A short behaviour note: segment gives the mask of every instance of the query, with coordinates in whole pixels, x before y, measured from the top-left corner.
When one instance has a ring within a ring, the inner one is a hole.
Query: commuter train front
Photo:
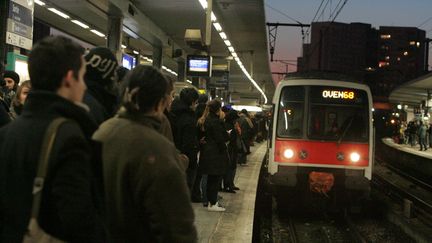
[[[277,87],[273,98],[274,110],[271,141],[269,145],[269,160],[268,169],[271,184],[279,187],[288,187],[315,192],[327,195],[335,190],[348,191],[364,195],[369,193],[369,185],[372,175],[373,138],[372,119],[372,102],[370,90],[367,86],[353,82],[313,79],[294,78],[281,81]]]

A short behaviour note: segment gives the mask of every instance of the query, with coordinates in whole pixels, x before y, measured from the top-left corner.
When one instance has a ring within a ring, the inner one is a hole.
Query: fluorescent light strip
[[[89,26],[77,20],[72,20],[70,21],[81,27],[85,29],[88,29],[89,27]]]
[[[228,47],[232,46],[231,45],[231,42],[228,40],[224,40],[225,45]]]
[[[231,46],[228,48],[233,56],[234,56],[237,63],[242,70],[243,72],[250,81],[257,89],[262,95],[263,96],[265,101],[265,105],[268,101],[268,100],[265,94],[261,88],[260,88],[256,82],[247,71],[246,68],[245,68],[235,52],[233,47]],[[220,36],[224,41],[228,39],[226,34],[222,31],[222,25],[219,34]],[[206,0],[198,0],[203,8],[204,9],[206,9],[208,5]],[[215,24],[218,24],[220,27],[220,24],[216,22],[212,24],[216,27]],[[216,17],[213,12],[210,14],[214,15],[215,20],[216,18]],[[187,82],[192,83],[190,80],[187,80]],[[233,49],[231,51],[230,47]]]
[[[221,26],[218,22],[214,22],[213,25],[218,32],[222,31],[222,27]]]
[[[121,43],[121,48],[126,49],[128,47],[126,45],[122,44]]]
[[[227,39],[227,35],[223,32],[220,32],[219,34],[222,39],[225,40]]]
[[[186,82],[191,83],[193,82],[187,79]]]
[[[212,22],[216,22],[217,20],[217,19],[213,12],[211,14],[211,20]]]
[[[66,14],[54,8],[48,8],[48,10],[66,19],[67,19],[71,18]]]
[[[139,55],[139,52],[135,50],[133,50],[133,53],[137,55]]]
[[[35,3],[41,6],[47,5],[45,3],[39,0],[34,0],[34,4]]]
[[[105,34],[102,33],[96,30],[92,29],[90,31],[95,34],[101,37],[105,37]]]
[[[206,9],[208,5],[206,0],[199,0],[200,3],[204,10],[205,9]]]

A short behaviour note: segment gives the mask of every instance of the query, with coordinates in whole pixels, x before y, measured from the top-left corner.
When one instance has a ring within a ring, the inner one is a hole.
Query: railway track
[[[316,215],[312,217],[308,216],[305,217],[301,216],[277,216],[273,221],[273,242],[277,243],[282,242],[298,243],[299,242],[319,242],[321,243],[346,242],[365,243],[370,242],[357,228],[355,224],[348,214],[328,215],[324,213],[321,215]]]

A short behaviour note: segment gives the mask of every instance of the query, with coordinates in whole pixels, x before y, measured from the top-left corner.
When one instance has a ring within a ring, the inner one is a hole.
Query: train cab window
[[[361,90],[349,89],[344,89],[339,87],[317,86],[310,86],[310,108],[308,126],[308,137],[312,139],[345,141],[358,142],[364,142],[368,140],[368,127],[369,123],[368,101],[366,92]]]
[[[281,96],[278,113],[277,130],[277,136],[282,137],[297,138],[302,137],[303,133],[303,126],[305,95],[305,88],[302,86],[287,86],[282,89]]]

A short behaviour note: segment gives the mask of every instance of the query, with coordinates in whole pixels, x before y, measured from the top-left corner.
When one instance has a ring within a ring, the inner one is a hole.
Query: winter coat
[[[110,234],[110,241],[115,242],[196,242],[197,234],[194,225],[194,217],[184,171],[181,167],[176,149],[170,141],[158,132],[160,123],[156,118],[142,115],[133,115],[125,113],[110,119],[103,123],[93,136],[95,140],[102,142],[105,190],[107,206],[107,217]]]
[[[229,159],[229,168],[234,170],[237,166],[238,143],[238,139],[240,139],[240,135],[238,131],[238,124],[237,122],[238,116],[236,111],[230,110],[227,114],[225,118],[225,125],[226,131],[230,131],[231,129],[231,132],[229,132],[229,142],[227,147],[228,151]]]
[[[418,131],[418,136],[423,139],[426,138],[426,133],[427,129],[426,125],[423,124],[419,126]]]
[[[9,114],[9,109],[5,101],[0,97],[0,127],[1,127],[7,124],[11,121],[11,118]]]
[[[0,220],[1,242],[21,242],[29,221],[31,211],[33,182],[38,165],[42,141],[48,126],[52,120],[58,117],[64,117],[69,120],[59,127],[52,151],[44,184],[38,221],[41,227],[48,233],[67,242],[104,242],[106,232],[101,218],[103,202],[99,201],[103,198],[102,191],[101,164],[97,164],[96,156],[92,157],[92,146],[89,139],[96,127],[88,115],[86,110],[52,92],[40,91],[32,91],[28,97],[22,113],[15,121],[0,129]]]
[[[252,122],[251,119],[242,113],[240,113],[240,117],[238,120],[239,123],[241,128],[242,134],[241,133],[242,138],[246,141],[249,141],[253,136],[253,127],[254,127]]]
[[[84,103],[90,107],[90,113],[98,124],[102,123],[102,122],[111,117],[115,114],[116,110],[118,107],[117,98],[114,94],[109,92],[106,88],[97,82],[92,80],[85,80],[87,86],[87,90],[84,99]]]
[[[203,174],[214,175],[224,175],[228,168],[229,160],[227,152],[227,148],[226,143],[229,139],[228,133],[225,131],[224,123],[216,114],[210,113],[209,114],[204,124],[204,136],[205,142],[202,146],[200,157],[199,171]]]
[[[197,168],[197,154],[199,149],[199,145],[198,136],[196,128],[197,121],[193,110],[185,104],[180,101],[172,104],[171,111],[175,117],[173,123],[175,122],[173,135],[174,139],[175,146],[184,154],[189,158],[189,168],[193,169]]]

